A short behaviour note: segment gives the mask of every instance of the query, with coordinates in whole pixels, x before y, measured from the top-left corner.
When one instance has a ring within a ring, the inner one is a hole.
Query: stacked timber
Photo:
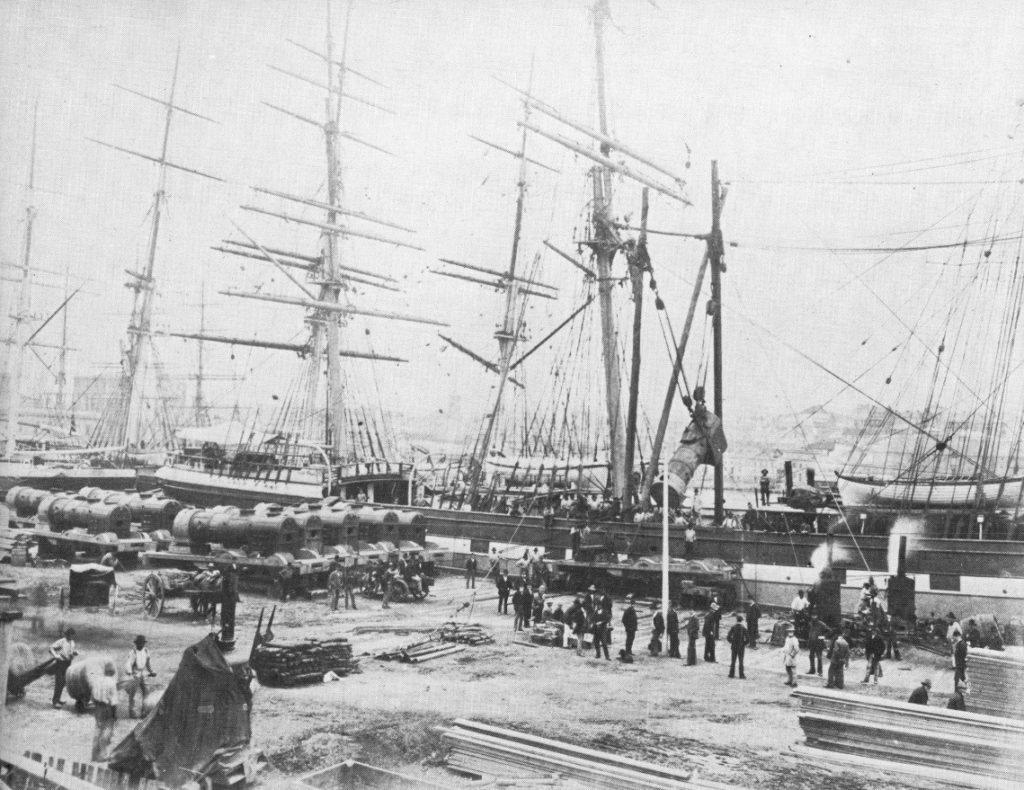
[[[473,646],[495,642],[493,636],[478,624],[459,624],[452,621],[443,625],[440,631],[440,639],[444,642],[452,642],[465,644]]]
[[[525,780],[532,785],[550,784],[556,787],[582,787],[615,790],[658,788],[711,788],[725,786],[696,780],[691,772],[637,760],[468,720],[456,719],[453,727],[441,730],[442,736],[452,746],[447,761],[448,767],[457,772],[474,776],[513,780]]]
[[[540,623],[534,625],[531,629],[529,637],[530,642],[537,644],[556,647],[561,647],[563,643],[564,624],[556,621],[548,621]]]
[[[377,660],[394,661],[417,664],[461,652],[466,649],[465,645],[454,644],[433,639],[429,639],[398,648],[394,650],[384,651],[376,656]]]
[[[260,683],[269,686],[291,686],[321,682],[327,672],[333,672],[337,675],[345,675],[359,671],[358,660],[353,658],[351,645],[346,638],[319,639],[275,640],[258,645],[254,651],[251,664]]]
[[[799,720],[809,746],[882,760],[970,773],[990,778],[1011,781],[1019,779],[1020,766],[1024,764],[1024,722],[975,713],[860,696],[828,689],[799,689],[792,694],[802,702]]]
[[[968,660],[968,675],[970,683],[970,694],[968,698],[968,706],[976,712],[994,716],[1024,719],[1024,662],[1001,652],[985,650],[971,650]]]

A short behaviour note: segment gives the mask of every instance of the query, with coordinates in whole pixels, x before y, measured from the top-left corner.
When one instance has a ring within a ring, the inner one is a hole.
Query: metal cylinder
[[[61,532],[71,529],[82,529],[91,534],[96,534],[110,532],[116,534],[119,538],[128,537],[131,525],[131,513],[124,505],[110,504],[99,501],[92,502],[76,497],[61,495],[51,495],[42,499],[37,510],[37,517],[40,522],[49,526],[52,531]]]
[[[78,703],[85,704],[89,702],[97,680],[103,677],[108,666],[117,667],[111,657],[99,656],[75,661],[68,669],[66,675],[66,688],[70,696]]]
[[[15,486],[8,490],[5,499],[6,504],[13,510],[18,517],[26,518],[36,515],[40,502],[53,492],[26,486]]]

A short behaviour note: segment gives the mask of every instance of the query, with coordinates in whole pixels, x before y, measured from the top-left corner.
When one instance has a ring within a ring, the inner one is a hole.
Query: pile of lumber
[[[461,652],[465,650],[467,646],[439,641],[432,638],[378,654],[376,658],[380,660],[391,661],[397,661],[416,664]]]
[[[341,637],[321,640],[311,639],[275,640],[258,645],[253,654],[251,664],[260,683],[269,686],[290,686],[321,682],[326,673],[333,672],[339,676],[360,671],[358,661],[352,657],[352,647],[347,639]]]
[[[452,621],[443,625],[439,633],[441,641],[460,643],[474,646],[494,642],[493,636],[478,624],[459,624]]]
[[[159,790],[161,784],[155,779],[131,779],[126,775],[108,768],[101,764],[90,762],[80,762],[61,757],[45,756],[37,752],[25,752],[23,757],[0,751],[0,765],[4,765],[8,784],[13,790],[24,788],[58,788],[62,790],[114,790],[131,787],[135,790]]]
[[[529,635],[530,642],[537,644],[559,647],[563,646],[563,638],[564,624],[556,621],[548,621],[533,625]]]
[[[446,762],[450,770],[484,779],[523,782],[525,786],[584,787],[617,790],[656,788],[712,788],[720,785],[696,780],[689,771],[658,765],[468,720],[457,719],[452,727],[441,730],[443,738],[452,746]]]
[[[967,705],[970,710],[994,716],[1024,719],[1024,662],[1002,652],[986,650],[971,650],[968,659],[968,676],[970,687],[970,693],[967,699]]]
[[[1009,781],[1019,780],[1020,765],[1024,765],[1024,722],[973,713],[862,696],[828,689],[799,689],[792,694],[801,701],[800,723],[809,746],[876,759],[946,770],[953,770]]]

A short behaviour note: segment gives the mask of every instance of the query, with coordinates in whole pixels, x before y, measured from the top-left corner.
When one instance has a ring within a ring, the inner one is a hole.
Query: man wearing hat
[[[696,641],[699,635],[700,629],[699,619],[695,613],[690,616],[686,626],[686,631],[688,639],[687,656],[687,666],[693,666],[696,664]]]
[[[583,644],[587,621],[587,615],[582,605],[583,593],[577,593],[576,597],[565,614],[566,631],[571,631],[576,640],[576,652],[577,656],[583,656]]]
[[[762,469],[759,480],[760,500],[760,504],[763,506],[767,506],[769,502],[771,486],[771,482],[768,471],[767,469]]]
[[[649,646],[649,651],[652,656],[656,656],[661,653],[662,645],[661,638],[665,630],[665,620],[660,610],[660,606],[658,602],[654,602],[651,606],[653,613],[652,625],[653,627],[652,637]]]
[[[549,599],[545,601],[543,610],[541,614],[541,622],[547,622],[554,619],[553,601]]]
[[[719,620],[720,616],[718,602],[712,602],[711,606],[711,610],[705,618],[702,633],[705,639],[704,654],[704,660],[709,663],[716,663],[716,643],[718,636]]]
[[[797,687],[796,677],[795,679],[797,660],[800,648],[793,625],[789,624],[786,628],[787,636],[782,649],[783,651],[784,667],[787,674],[787,680],[785,684],[792,687]]]
[[[141,710],[140,715],[145,717],[146,711],[146,698],[148,690],[146,684],[147,677],[154,677],[155,673],[151,667],[151,657],[146,647],[147,641],[144,635],[137,635],[134,641],[134,647],[130,650],[126,667],[126,679],[125,688],[127,692],[129,701],[129,718],[134,718],[134,702],[136,692],[140,692],[141,697],[140,706]]]
[[[54,689],[52,699],[52,704],[55,708],[63,706],[62,696],[65,687],[67,670],[72,660],[77,654],[76,645],[74,639],[76,635],[74,628],[68,628],[63,633],[62,638],[53,643],[49,650],[50,654],[56,661],[54,672]]]
[[[930,679],[927,678],[921,681],[921,685],[913,691],[908,699],[909,703],[913,704],[928,705],[929,693],[932,684]]]
[[[736,669],[737,661],[739,665],[739,679],[745,679],[744,666],[744,656],[748,638],[747,630],[743,623],[743,616],[737,614],[735,623],[731,628],[727,635],[727,641],[729,642],[731,650],[731,661],[730,665],[729,678],[734,678]]]
[[[624,649],[626,654],[632,655],[632,648],[637,630],[638,626],[638,618],[637,613],[634,607],[634,595],[631,593],[626,595],[626,608],[623,613],[621,620],[625,634],[625,645]]]
[[[830,663],[826,688],[834,688],[843,689],[845,682],[845,668],[849,667],[850,655],[850,648],[845,632],[840,632],[836,637],[829,650]]]
[[[680,626],[678,613],[673,602],[670,600],[667,616],[666,631],[669,641],[669,646],[668,657],[673,658],[681,658],[679,650],[679,630]]]

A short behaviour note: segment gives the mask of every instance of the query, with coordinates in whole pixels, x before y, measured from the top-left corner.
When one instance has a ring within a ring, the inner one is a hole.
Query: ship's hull
[[[1024,485],[1024,477],[1003,478],[980,481],[968,478],[907,480],[888,480],[869,477],[860,477],[837,474],[839,491],[844,505],[851,506],[867,505],[923,507],[972,507],[978,502],[979,486],[982,501],[989,505],[1005,507],[1014,507],[1020,502]]]
[[[966,616],[984,612],[996,613],[1002,621],[1012,616],[1024,618],[1024,541],[910,536],[906,571],[916,582],[917,616],[953,611]],[[697,528],[697,557],[716,557],[741,567],[747,596],[769,604],[788,605],[796,590],[808,588],[816,579],[825,554],[827,538],[823,530],[817,533],[758,531],[722,528]],[[501,548],[509,544],[544,547],[545,551],[559,553],[571,546],[569,530],[574,521],[560,518],[547,530],[540,516],[512,517],[498,514],[415,508],[427,518],[427,535],[461,539],[466,550],[489,554],[492,547]],[[895,537],[884,534],[855,534],[845,526],[833,530],[833,564],[843,584],[845,610],[853,610],[860,585],[872,575],[880,586],[895,568]],[[661,525],[657,523],[635,524],[593,522],[587,543],[609,542],[622,553],[659,555],[661,551]],[[670,554],[684,557],[682,526],[670,526]]]
[[[0,461],[0,497],[5,496],[7,491],[14,486],[23,485],[35,488],[68,491],[77,490],[83,487],[96,487],[113,490],[135,489],[137,485],[137,475],[135,467],[111,468],[83,466],[44,464],[33,464],[29,462],[9,461]]]
[[[165,494],[193,506],[204,507],[223,505],[251,507],[259,503],[272,502],[284,505],[295,505],[305,502],[321,500],[325,495],[322,470],[291,469],[291,475],[261,474],[246,475],[189,465],[167,464],[156,471],[156,481]],[[355,499],[357,490],[366,493],[368,502],[407,502],[408,483],[400,472],[386,473],[375,472],[363,475],[354,474],[332,482],[332,488],[340,490],[343,498]]]

